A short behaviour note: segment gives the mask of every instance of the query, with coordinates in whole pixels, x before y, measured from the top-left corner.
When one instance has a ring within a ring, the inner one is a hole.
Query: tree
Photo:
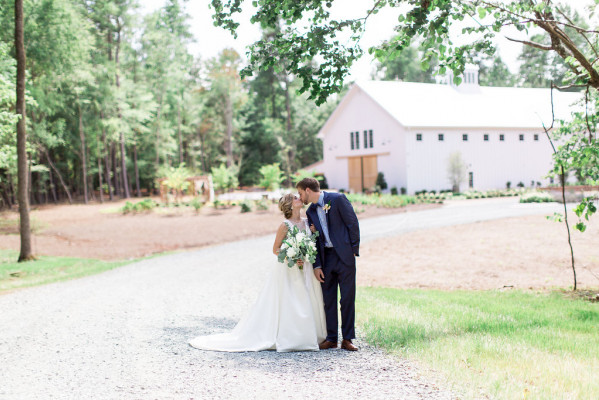
[[[450,154],[450,155],[447,161],[447,165],[448,179],[452,185],[452,189],[454,193],[458,193],[460,191],[460,187],[461,183],[465,182],[467,178],[467,166],[462,157],[461,153],[458,151]]]
[[[15,43],[17,63],[16,108],[16,112],[19,117],[17,124],[17,143],[18,165],[18,194],[20,221],[20,232],[21,244],[20,249],[19,262],[26,261],[34,259],[31,242],[31,233],[29,213],[28,178],[27,140],[26,123],[25,86],[26,56],[24,43],[23,0],[15,0]]]
[[[434,72],[436,66],[434,62],[424,71],[419,61],[423,50],[411,44],[398,54],[394,55],[387,54],[382,57],[376,67],[376,74],[372,74],[374,78],[379,78],[383,80],[396,80],[410,82],[435,83]]]
[[[516,85],[517,79],[509,70],[507,66],[503,61],[500,56],[497,55],[487,60],[481,60],[479,63],[479,84],[483,86],[504,87],[512,87]]]

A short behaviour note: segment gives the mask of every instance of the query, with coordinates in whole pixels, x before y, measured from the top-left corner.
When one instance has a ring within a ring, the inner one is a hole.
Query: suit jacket
[[[345,265],[352,266],[356,263],[354,256],[359,256],[360,233],[358,219],[351,204],[344,194],[323,192],[324,196],[323,200],[325,205],[330,203],[330,208],[326,215],[328,226],[329,237],[333,246],[339,257]],[[315,204],[311,204],[306,212],[309,224],[314,224],[319,234],[317,243],[318,251],[318,255],[314,264],[315,269],[324,265],[324,259],[325,239],[321,224],[316,210],[318,206]]]

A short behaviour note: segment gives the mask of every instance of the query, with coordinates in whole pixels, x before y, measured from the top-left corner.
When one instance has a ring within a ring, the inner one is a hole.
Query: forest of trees
[[[250,79],[240,80],[239,71],[243,67],[241,57],[233,49],[224,49],[213,59],[201,59],[188,51],[189,43],[194,39],[189,29],[190,17],[185,14],[181,0],[168,0],[162,8],[142,17],[137,0],[24,0],[24,45],[27,58],[26,83],[26,110],[28,169],[30,181],[29,197],[31,204],[66,201],[106,200],[121,197],[139,196],[156,190],[156,178],[163,176],[165,167],[183,164],[195,174],[204,174],[224,164],[238,174],[240,186],[255,185],[260,180],[259,168],[266,164],[279,163],[287,176],[322,158],[322,145],[316,135],[335,103],[319,107],[297,92],[299,81],[271,69],[260,72]],[[15,205],[17,195],[17,160],[15,104],[16,66],[14,40],[14,5],[4,2],[0,8],[0,208]],[[264,30],[264,37],[267,41],[270,33]]]

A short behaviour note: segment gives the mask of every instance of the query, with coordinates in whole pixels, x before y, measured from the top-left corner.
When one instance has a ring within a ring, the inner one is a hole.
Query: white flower
[[[283,243],[281,247],[281,249],[286,249],[290,246],[286,243]]]
[[[299,242],[303,241],[305,237],[305,233],[301,232],[299,232],[296,236],[296,240]]]
[[[287,257],[291,257],[290,258],[294,257],[297,253],[298,252],[294,249],[296,248],[290,248],[287,252]]]

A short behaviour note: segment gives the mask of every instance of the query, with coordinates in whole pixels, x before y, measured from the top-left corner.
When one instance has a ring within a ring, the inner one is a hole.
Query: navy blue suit
[[[344,194],[324,192],[324,205],[329,204],[330,208],[326,214],[329,236],[333,247],[328,249],[325,245],[325,236],[317,212],[318,205],[312,203],[306,212],[309,224],[313,224],[319,233],[318,244],[318,254],[314,264],[314,268],[322,268],[324,275],[324,282],[322,286],[327,328],[327,341],[338,342],[338,326],[337,293],[338,287],[341,295],[340,303],[341,307],[342,333],[344,339],[350,340],[355,338],[355,304],[356,282],[356,265],[355,256],[359,256],[359,249],[360,237],[358,220],[351,204]]]

